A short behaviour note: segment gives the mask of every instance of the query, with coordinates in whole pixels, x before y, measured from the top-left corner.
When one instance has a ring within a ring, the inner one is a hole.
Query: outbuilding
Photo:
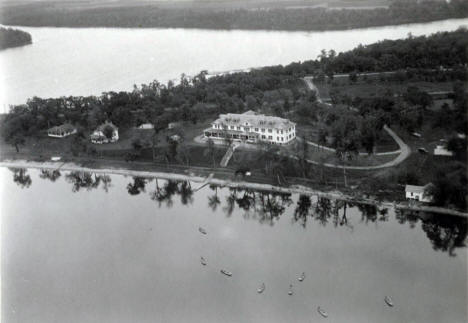
[[[146,129],[144,130],[150,129],[154,129],[154,125],[150,123],[145,123],[141,124],[139,127],[138,125],[138,129]]]
[[[413,200],[428,203],[433,201],[432,197],[429,193],[429,189],[433,184],[430,183],[424,186],[411,185],[407,185],[405,186],[406,198],[410,200]]]
[[[47,130],[47,133],[49,137],[59,138],[63,138],[76,133],[77,131],[75,127],[70,124],[61,124],[63,125],[53,127]]]

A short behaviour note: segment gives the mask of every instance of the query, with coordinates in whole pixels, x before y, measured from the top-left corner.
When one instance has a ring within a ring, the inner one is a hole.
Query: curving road
[[[410,147],[392,130],[385,124],[384,130],[388,132],[391,137],[396,141],[400,148],[400,154],[394,159],[386,163],[380,165],[370,166],[349,166],[339,165],[328,163],[321,164],[326,167],[343,169],[360,170],[376,170],[396,166],[402,162],[410,155],[411,151]],[[307,160],[310,164],[320,165],[320,163],[312,160]]]

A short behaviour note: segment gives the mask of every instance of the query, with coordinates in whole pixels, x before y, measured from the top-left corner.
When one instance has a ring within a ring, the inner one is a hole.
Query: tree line
[[[166,8],[156,5],[83,8],[79,9],[61,6],[43,4],[39,5],[7,6],[3,9],[1,23],[10,25],[73,27],[145,27],[180,28],[270,30],[342,30],[346,29],[433,21],[452,18],[468,17],[468,5],[465,0],[439,1],[429,1],[419,2],[415,0],[410,1],[393,1],[388,8],[342,10],[328,10],[324,8],[274,8],[267,10],[226,9],[220,10],[193,7],[187,8]]]
[[[26,45],[32,43],[32,38],[30,34],[21,30],[9,28],[0,27],[0,50]]]

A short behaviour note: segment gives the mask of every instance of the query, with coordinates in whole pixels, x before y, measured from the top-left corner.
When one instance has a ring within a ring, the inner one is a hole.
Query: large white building
[[[253,111],[248,111],[242,114],[221,114],[218,119],[212,123],[212,127],[204,130],[204,136],[208,138],[219,139],[231,139],[235,141],[241,141],[253,143],[263,141],[271,144],[284,145],[288,144],[294,141],[296,137],[296,124],[284,118],[269,116],[258,114]]]

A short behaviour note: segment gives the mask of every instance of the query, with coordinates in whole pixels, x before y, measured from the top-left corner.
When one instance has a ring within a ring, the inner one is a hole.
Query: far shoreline
[[[414,22],[408,22],[382,25],[378,25],[363,27],[338,28],[326,29],[265,29],[257,28],[259,29],[223,28],[207,28],[185,27],[166,27],[136,26],[132,27],[110,26],[67,26],[45,25],[12,25],[4,24],[0,22],[0,26],[11,28],[35,28],[74,29],[110,29],[133,30],[147,30],[151,29],[158,30],[175,30],[198,31],[205,31],[212,32],[210,31],[231,32],[286,32],[309,33],[340,32],[358,30],[375,29],[393,27],[405,27],[417,25],[425,25],[433,23],[451,22],[467,20],[467,25],[460,25],[456,28],[464,27],[468,27],[468,17],[463,17],[461,18],[450,18],[437,20],[433,20]],[[252,68],[262,68],[260,67],[249,67]]]
[[[301,185],[293,185],[285,187],[266,184],[242,181],[235,181],[226,179],[214,178],[211,173],[209,176],[201,176],[189,171],[185,174],[170,172],[140,170],[118,167],[109,167],[109,165],[102,165],[98,168],[85,167],[73,162],[42,162],[30,161],[22,159],[15,159],[0,161],[0,167],[9,168],[21,168],[43,170],[76,171],[87,172],[99,174],[106,174],[152,178],[181,181],[189,181],[201,184],[195,191],[202,188],[207,185],[214,185],[222,187],[237,188],[247,188],[262,191],[267,191],[288,194],[300,194],[328,198],[334,200],[342,200],[347,202],[371,205],[383,208],[387,208],[408,210],[418,212],[426,212],[435,213],[441,215],[455,216],[468,218],[468,213],[448,208],[422,205],[411,205],[404,203],[398,203],[386,201],[380,201],[370,198],[358,198],[342,192],[338,190],[328,192],[317,190]]]

